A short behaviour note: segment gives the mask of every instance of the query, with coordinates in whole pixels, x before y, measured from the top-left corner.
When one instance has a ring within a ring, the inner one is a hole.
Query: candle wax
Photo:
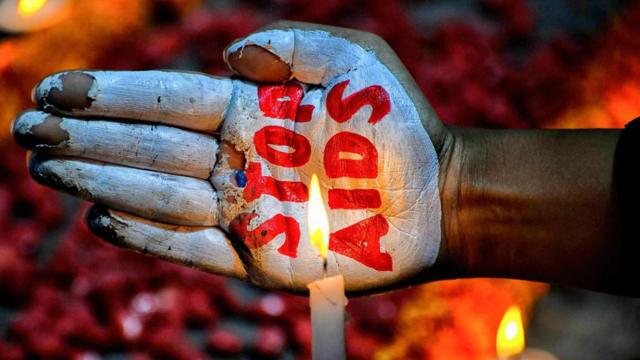
[[[314,360],[320,360],[325,359],[338,360],[346,358],[344,333],[345,309],[347,302],[344,292],[344,279],[342,275],[322,279],[309,284],[312,331],[312,356]]]

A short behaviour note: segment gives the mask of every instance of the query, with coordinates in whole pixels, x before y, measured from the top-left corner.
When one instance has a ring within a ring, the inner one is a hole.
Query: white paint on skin
[[[212,131],[225,119],[221,132],[222,139],[230,142],[246,155],[246,163],[257,162],[262,166],[262,174],[280,180],[299,181],[308,185],[312,173],[318,174],[326,202],[328,189],[376,189],[381,193],[382,205],[379,209],[329,210],[330,228],[334,232],[377,214],[383,214],[389,225],[389,232],[381,240],[380,251],[389,253],[393,259],[393,271],[378,271],[346,256],[330,251],[328,258],[328,275],[343,274],[347,291],[367,290],[391,285],[426,271],[436,260],[441,238],[441,212],[438,188],[438,158],[414,104],[406,91],[393,74],[371,51],[324,31],[268,30],[251,36],[229,47],[228,53],[250,44],[260,44],[290,64],[296,80],[322,86],[310,88],[301,103],[315,106],[311,122],[303,123],[265,117],[259,109],[256,84],[194,74],[157,71],[145,72],[86,72],[97,79],[89,94],[93,101],[89,108],[70,111],[71,116],[103,116],[157,122],[200,131]],[[222,154],[209,182],[188,177],[86,161],[63,159],[47,160],[37,168],[36,178],[57,177],[66,186],[82,190],[80,196],[107,206],[159,222],[186,225],[220,225],[224,230],[241,212],[258,214],[250,223],[250,231],[277,214],[295,218],[299,223],[301,236],[295,259],[276,251],[284,243],[284,234],[279,235],[266,245],[251,251],[251,257],[243,259],[253,281],[262,286],[305,290],[308,283],[322,277],[322,261],[309,243],[306,223],[307,203],[280,202],[267,194],[251,202],[243,200],[243,189],[234,185],[235,170],[229,167],[227,155]],[[378,174],[375,179],[327,178],[323,164],[324,150],[329,139],[343,130],[356,133],[374,142],[378,153]],[[272,165],[258,155],[253,142],[254,134],[266,125],[281,126],[305,136],[312,145],[311,159],[301,167],[291,168]],[[371,112],[370,106],[363,107],[347,122],[339,123],[330,118],[326,110],[326,95],[334,85],[345,80],[350,81],[342,98],[373,85],[383,86],[392,101],[391,112],[373,126],[367,122]],[[134,156],[113,144],[101,154],[97,148],[99,131],[64,118],[63,123],[71,138],[78,134],[78,141],[68,141],[86,154],[93,152],[102,160],[136,161]],[[164,149],[170,149],[171,139],[146,138],[141,128],[110,127],[105,130],[127,135],[109,141],[130,143],[136,139],[149,144],[137,155],[143,164],[154,156],[163,157]],[[179,258],[191,256],[201,261],[195,266],[221,266],[215,272],[229,269],[228,258],[236,265],[237,255],[215,248],[221,255],[205,250],[208,243],[201,239],[203,247],[185,248]],[[181,240],[132,221],[124,239],[131,237],[132,248],[155,236],[162,241]],[[189,165],[186,153],[208,146],[203,142],[166,151],[165,163]],[[49,88],[62,86],[58,74],[44,80],[36,91],[40,95]],[[170,259],[170,252],[157,246],[156,254]],[[203,252],[201,257],[191,252],[192,248]],[[202,164],[212,160],[208,151]],[[176,137],[182,143],[189,139]]]
[[[346,210],[329,210],[330,224],[333,232],[377,214],[384,215],[389,225],[389,233],[381,239],[381,251],[389,253],[393,259],[393,271],[377,271],[341,254],[329,253],[329,275],[343,273],[347,290],[362,290],[388,285],[413,276],[429,267],[435,262],[440,247],[441,227],[441,212],[438,185],[438,159],[433,145],[422,124],[415,106],[405,90],[388,68],[379,61],[374,53],[350,42],[322,31],[272,30],[250,36],[231,47],[229,53],[235,48],[254,43],[262,44],[295,34],[295,42],[285,42],[294,48],[271,47],[270,51],[277,55],[282,51],[285,60],[293,50],[292,70],[296,78],[305,82],[325,85],[327,88],[315,88],[306,94],[303,103],[315,105],[312,122],[302,123],[264,117],[258,107],[257,88],[252,83],[236,83],[236,93],[222,128],[222,138],[234,144],[246,154],[247,162],[260,162],[263,174],[281,180],[300,181],[308,185],[312,172],[319,176],[326,202],[328,189],[378,189],[382,199],[382,206],[378,209]],[[251,203],[228,204],[226,200],[228,186],[217,186],[230,177],[231,169],[225,169],[224,161],[214,172],[213,180],[221,200],[221,226],[226,229],[230,221],[240,213],[254,212],[259,215],[250,223],[250,230],[277,214],[295,217],[300,225],[301,237],[296,258],[287,257],[277,252],[284,240],[284,235],[279,235],[266,245],[252,251],[254,266],[262,270],[258,283],[272,287],[303,288],[311,281],[322,277],[322,263],[315,250],[309,246],[306,222],[306,203],[281,202],[266,194]],[[327,178],[323,165],[323,151],[328,140],[342,130],[362,135],[374,143],[379,154],[377,179]],[[302,167],[291,169],[270,164],[256,153],[253,141],[254,133],[266,125],[282,126],[305,136],[314,145],[310,161]],[[363,107],[347,122],[339,123],[330,118],[326,111],[326,94],[336,84],[345,80],[350,82],[342,98],[373,85],[380,85],[389,93],[392,103],[391,112],[374,126],[367,122],[371,112],[370,106]]]
[[[63,84],[60,78],[67,72],[59,72],[61,73],[56,73],[48,76],[42,80],[35,89],[35,93],[36,99],[39,99],[45,97],[51,89],[63,90]]]
[[[177,262],[197,267],[206,271],[242,279],[247,276],[242,262],[223,232],[216,228],[208,227],[198,227],[176,226],[159,223],[118,211],[108,210],[109,216],[103,216],[95,220],[102,227],[109,228],[132,249],[152,254],[173,262]]]
[[[295,35],[295,50],[292,71],[296,79],[305,83],[318,84],[328,87],[330,82],[339,76],[357,68],[378,62],[374,54],[345,39],[335,37],[325,31],[313,31],[291,30]]]
[[[139,215],[149,219],[171,224],[212,226],[217,224],[217,196],[209,182],[188,177],[159,173],[150,171],[95,162],[70,159],[57,159],[37,160],[32,169],[32,175],[38,180],[53,183],[52,179],[58,179],[66,189],[73,189],[75,195],[111,208]]]
[[[66,115],[75,116],[104,116],[166,124],[202,131],[212,131],[218,128],[222,120],[232,93],[231,79],[213,77],[197,73],[158,71],[81,71],[95,78],[87,96],[92,100],[90,106],[84,109],[72,109],[68,111],[59,111]],[[44,79],[36,89],[37,98],[45,98],[52,88],[62,89],[61,77],[67,73],[59,73]]]
[[[208,179],[215,163],[218,144],[212,136],[161,125],[136,124],[99,120],[82,120],[67,118],[61,118],[60,128],[67,133],[68,139],[57,145],[38,144],[35,149],[54,155],[78,157],[138,168],[153,170],[166,173]],[[31,111],[23,114],[16,120],[14,131],[23,134],[31,134],[32,127],[39,125],[50,115],[43,112]]]

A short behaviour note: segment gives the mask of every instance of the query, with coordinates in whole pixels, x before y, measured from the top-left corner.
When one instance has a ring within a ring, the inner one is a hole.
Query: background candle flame
[[[47,0],[20,0],[17,5],[18,13],[24,17],[30,16],[38,11],[46,4]]]
[[[496,338],[496,345],[497,355],[500,357],[507,357],[521,353],[525,346],[525,342],[521,311],[519,307],[514,305],[509,308],[505,313],[499,327]]]
[[[307,214],[309,238],[311,244],[319,253],[323,260],[325,260],[327,256],[329,241],[329,223],[317,176],[313,173],[309,188],[309,193],[308,210]]]

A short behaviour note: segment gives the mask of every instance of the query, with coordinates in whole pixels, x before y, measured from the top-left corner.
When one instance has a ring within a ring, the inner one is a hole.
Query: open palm
[[[439,171],[438,155],[447,134],[407,73],[383,41],[367,33],[305,24],[281,23],[232,44],[224,54],[229,65],[245,79],[215,78],[204,74],[166,71],[124,72],[77,71],[54,74],[42,81],[35,93],[40,109],[24,113],[14,122],[14,137],[23,145],[36,150],[29,163],[35,180],[97,203],[87,214],[92,231],[113,243],[220,274],[246,279],[262,287],[304,291],[307,283],[322,276],[322,260],[309,243],[307,233],[308,184],[313,173],[319,177],[331,228],[328,262],[328,274],[343,273],[347,291],[372,291],[411,281],[435,263],[441,244],[441,207],[438,186]]]

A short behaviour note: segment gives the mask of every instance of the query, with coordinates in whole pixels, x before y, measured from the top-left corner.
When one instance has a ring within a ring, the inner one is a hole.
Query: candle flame
[[[307,211],[308,228],[310,243],[319,253],[323,260],[326,260],[329,242],[329,223],[317,176],[313,173],[311,180],[309,190],[308,213]]]
[[[496,346],[498,357],[507,357],[521,353],[525,346],[525,339],[521,311],[518,306],[512,305],[505,313],[499,327],[496,338]]]
[[[32,15],[38,11],[46,4],[47,0],[19,0],[17,7],[18,12],[22,17],[27,17]]]

